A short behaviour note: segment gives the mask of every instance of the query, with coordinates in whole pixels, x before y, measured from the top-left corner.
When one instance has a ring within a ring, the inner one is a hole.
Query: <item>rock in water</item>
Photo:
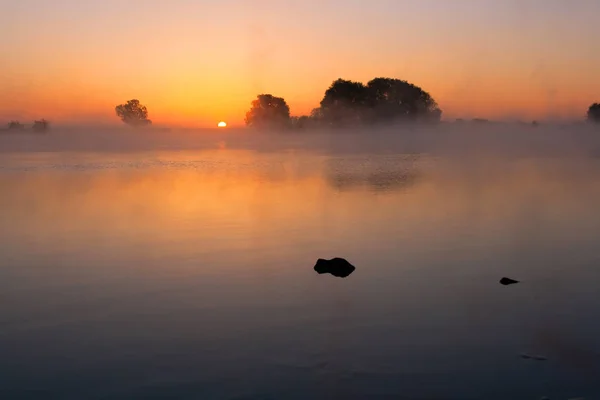
[[[503,277],[500,281],[501,284],[504,285],[509,285],[519,283],[519,281],[508,278],[507,277]]]
[[[356,268],[346,260],[342,258],[335,258],[328,260],[319,258],[316,263],[314,267],[315,271],[320,274],[329,273],[334,276],[344,278],[350,275]]]
[[[547,361],[548,359],[546,357],[537,355],[531,355],[524,353],[523,352],[520,356],[521,358],[526,359],[531,359],[539,361]]]

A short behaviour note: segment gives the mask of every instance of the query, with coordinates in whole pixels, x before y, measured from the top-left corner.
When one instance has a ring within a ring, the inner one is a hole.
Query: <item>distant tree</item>
[[[590,122],[600,123],[600,103],[593,103],[589,108],[587,112],[587,117]]]
[[[363,116],[367,102],[367,89],[362,83],[346,80],[340,78],[333,82],[326,91],[323,98],[320,103],[320,115],[327,123],[335,125],[342,125],[348,123],[357,123],[363,121]]]
[[[116,115],[125,123],[134,126],[138,126],[147,125],[151,124],[151,120],[148,119],[148,112],[146,107],[140,104],[139,100],[135,99],[131,99],[127,103],[119,105],[115,107]]]
[[[8,125],[8,129],[13,130],[19,129],[23,129],[25,127],[20,122],[16,121],[10,121]]]
[[[48,129],[49,125],[48,121],[44,119],[40,120],[38,120],[34,121],[33,128],[34,130],[39,131],[44,131]]]
[[[251,104],[251,109],[246,113],[245,122],[247,126],[265,128],[279,128],[289,126],[291,121],[290,116],[290,111],[289,107],[283,98],[277,97],[270,94],[260,94]]]

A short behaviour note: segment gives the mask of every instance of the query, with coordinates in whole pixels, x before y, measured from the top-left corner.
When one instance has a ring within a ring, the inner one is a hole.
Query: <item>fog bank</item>
[[[31,152],[144,152],[171,150],[243,149],[264,152],[292,150],[344,154],[426,153],[448,157],[468,157],[591,156],[600,155],[600,130],[598,126],[583,123],[530,125],[503,123],[443,123],[435,126],[403,125],[382,127],[326,130],[268,131],[245,129],[215,129],[195,130],[148,128],[144,129],[93,127],[69,128],[54,127],[46,133],[22,132],[11,133],[6,131],[0,133],[0,153]]]

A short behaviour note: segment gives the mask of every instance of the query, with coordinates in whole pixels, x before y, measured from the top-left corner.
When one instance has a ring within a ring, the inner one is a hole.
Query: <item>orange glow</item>
[[[377,10],[377,3],[366,13],[364,6],[343,4],[349,16],[341,21],[336,18],[340,5],[336,0],[327,5],[311,0],[293,5],[286,1],[269,4],[268,11],[250,2],[244,6],[216,5],[206,8],[192,2],[181,2],[176,8],[147,3],[142,11],[132,3],[121,4],[117,11],[96,6],[79,7],[73,0],[58,3],[34,0],[26,1],[15,18],[0,27],[0,36],[12,39],[0,43],[1,54],[19,54],[0,64],[0,120],[45,118],[55,122],[88,121],[121,124],[114,114],[114,106],[135,97],[148,107],[150,119],[156,124],[179,126],[214,126],[214,122],[223,119],[231,126],[242,125],[245,113],[258,93],[270,93],[285,98],[293,115],[307,114],[318,105],[327,87],[338,77],[365,82],[379,75],[404,79],[422,87],[437,100],[446,118],[463,117],[500,118],[510,116],[541,119],[551,116],[580,118],[600,92],[600,81],[596,76],[600,63],[594,40],[599,32],[594,18],[600,6],[592,2],[530,10],[525,6],[512,8],[502,2],[480,1],[473,10],[436,0],[406,6],[406,2],[386,2],[388,8],[410,7],[409,13]],[[395,15],[411,15],[398,24]]]
[[[216,125],[220,128],[225,128],[227,125],[227,123],[223,121],[220,122]]]
[[[337,75],[331,72],[328,77],[318,78],[313,77],[288,81],[288,77],[273,76],[267,90],[252,89],[241,77],[232,81],[229,77],[214,75],[211,84],[207,78],[198,78],[186,75],[170,81],[170,73],[156,77],[155,83],[141,81],[136,84],[137,90],[125,90],[126,83],[113,83],[114,87],[105,87],[97,82],[86,82],[82,76],[79,84],[65,83],[65,77],[58,72],[47,80],[34,78],[31,85],[6,91],[0,99],[0,119],[18,119],[29,120],[44,118],[56,121],[96,121],[120,124],[114,113],[114,106],[130,98],[137,98],[148,107],[150,119],[156,124],[164,124],[177,126],[208,126],[221,115],[234,126],[243,124],[243,118],[257,92],[270,92],[284,97],[290,106],[293,115],[308,114],[312,108],[317,107],[326,88]],[[394,74],[391,69],[380,75],[400,77],[419,85],[432,94],[444,112],[444,118],[467,117],[499,118],[516,115],[526,118],[544,118],[549,116],[572,117],[581,117],[600,91],[600,82],[588,75],[571,75],[567,72],[556,71],[564,78],[547,84],[532,83],[525,77],[503,71],[499,65],[480,76],[468,79],[451,71],[445,73],[435,69]],[[357,64],[341,77],[365,82],[377,75],[374,68]],[[355,68],[365,69],[358,74],[351,72]]]
[[[523,202],[532,196],[548,199],[544,212],[566,221],[581,208],[581,193],[591,200],[600,192],[600,184],[592,177],[566,182],[547,179],[554,170],[539,163],[519,163],[509,175],[503,168],[477,188],[477,201],[486,207],[478,208],[473,205],[473,182],[457,170],[445,169],[403,190],[374,196],[366,186],[350,187],[339,192],[323,177],[322,158],[310,156],[301,163],[307,170],[297,174],[298,159],[273,157],[248,151],[217,150],[212,152],[163,154],[166,160],[189,162],[195,160],[256,167],[210,170],[184,169],[108,170],[91,174],[53,173],[0,176],[0,182],[11,188],[0,201],[10,236],[35,235],[37,243],[51,247],[64,240],[65,235],[80,232],[76,237],[83,243],[93,241],[96,236],[119,243],[128,240],[160,240],[162,245],[157,251],[197,251],[198,246],[248,257],[242,250],[257,247],[257,240],[268,240],[271,248],[289,249],[289,238],[272,232],[285,232],[295,236],[300,243],[305,242],[309,231],[310,240],[327,242],[332,236],[342,243],[363,242],[370,237],[377,241],[388,237],[399,243],[408,242],[407,249],[416,246],[430,247],[431,232],[441,235],[453,235],[460,219],[469,220],[483,232],[508,224],[520,224]],[[124,155],[122,160],[111,155],[110,162],[129,161],[131,155]],[[378,230],[376,234],[366,234],[355,226]],[[515,197],[513,193],[526,193],[525,197]],[[144,247],[144,252],[154,250]]]

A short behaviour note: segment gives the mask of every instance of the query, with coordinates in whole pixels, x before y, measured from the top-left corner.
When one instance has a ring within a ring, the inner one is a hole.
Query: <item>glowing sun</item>
[[[220,128],[223,128],[227,126],[227,123],[223,121],[220,122],[216,125]]]

